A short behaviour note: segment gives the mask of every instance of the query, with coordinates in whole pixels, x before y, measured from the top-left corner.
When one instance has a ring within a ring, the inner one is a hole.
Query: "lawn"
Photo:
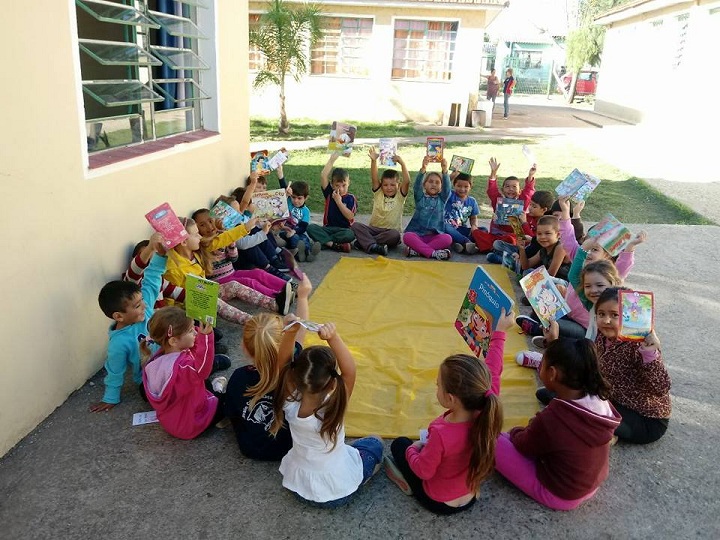
[[[626,223],[706,224],[712,223],[683,205],[663,195],[642,180],[632,177],[581,149],[552,139],[540,141],[492,142],[455,143],[446,147],[446,157],[456,154],[475,159],[473,195],[481,206],[483,218],[491,217],[489,201],[485,193],[489,158],[494,156],[501,164],[499,174],[501,179],[512,174],[525,179],[529,165],[521,151],[522,144],[528,144],[538,161],[536,190],[552,190],[575,167],[601,178],[602,182],[589,199],[582,216],[588,221],[598,221],[607,211]],[[308,205],[312,211],[322,213],[324,202],[321,197],[319,186],[320,172],[329,155],[322,148],[293,152],[285,168],[285,175],[290,180],[305,180],[311,185],[311,191]],[[348,169],[351,180],[350,192],[357,196],[360,213],[370,214],[372,204],[367,147],[356,147],[349,158],[340,157],[335,165]],[[424,145],[407,145],[398,149],[408,165],[413,181],[425,153]],[[406,214],[412,214],[414,205],[411,195],[406,204]],[[275,185],[274,174],[268,183],[271,190]],[[431,165],[428,170],[439,169],[439,165]]]

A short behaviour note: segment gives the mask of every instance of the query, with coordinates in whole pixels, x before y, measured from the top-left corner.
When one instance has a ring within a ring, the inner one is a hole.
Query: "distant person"
[[[499,91],[500,83],[499,79],[496,74],[496,70],[492,69],[489,76],[487,76],[487,88],[486,99],[493,101],[493,109],[495,104],[495,103],[498,92]]]
[[[513,69],[508,67],[505,73],[506,77],[503,83],[504,103],[504,118],[508,118],[509,112],[509,98],[513,91],[516,82],[513,76]]]

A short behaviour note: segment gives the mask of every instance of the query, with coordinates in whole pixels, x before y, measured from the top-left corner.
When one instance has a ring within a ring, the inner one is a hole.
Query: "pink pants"
[[[534,460],[523,455],[514,447],[507,433],[501,433],[497,440],[495,463],[496,470],[503,476],[527,495],[548,508],[565,511],[574,509],[582,503],[595,495],[597,488],[583,497],[573,500],[568,500],[557,497],[541,484],[536,475],[536,465]]]
[[[449,234],[441,233],[433,233],[422,236],[416,233],[410,232],[406,232],[403,236],[403,243],[407,246],[426,258],[432,258],[433,251],[447,249],[452,245],[452,238]]]
[[[227,303],[228,300],[235,299],[241,300],[249,304],[259,306],[274,312],[277,311],[277,304],[274,298],[262,294],[235,281],[231,281],[220,285],[220,291],[218,303],[218,315],[224,319],[239,324],[243,324],[252,317],[251,315]]]
[[[219,283],[223,284],[231,281],[235,281],[267,296],[273,297],[285,288],[286,282],[282,279],[267,272],[261,269],[253,269],[251,270],[237,270],[230,274],[217,280]]]

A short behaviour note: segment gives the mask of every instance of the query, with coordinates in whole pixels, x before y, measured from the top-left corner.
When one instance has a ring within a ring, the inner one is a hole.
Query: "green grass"
[[[282,140],[293,141],[323,138],[328,136],[332,120],[321,121],[306,119],[290,119],[290,133],[286,135],[278,135],[278,119],[252,118],[250,122],[251,141]],[[358,130],[358,137],[362,138],[399,137],[428,136],[437,134],[432,126],[425,127],[417,126],[412,122],[393,121],[389,122],[358,122],[351,120],[345,121],[356,126]],[[469,128],[453,131],[453,133],[472,133],[478,131]]]
[[[489,168],[486,162],[493,156],[501,163],[499,174],[501,179],[512,174],[522,179],[527,175],[528,165],[521,151],[522,143],[530,146],[538,162],[536,190],[553,190],[575,166],[604,180],[588,200],[582,216],[588,221],[597,221],[607,212],[611,212],[620,220],[627,223],[714,224],[685,206],[661,194],[644,181],[633,177],[597,158],[582,149],[550,139],[541,141],[495,141],[451,144],[446,150],[446,157],[458,154],[475,159],[473,195],[481,206],[483,217],[490,218],[491,211],[485,191]],[[323,148],[292,152],[290,160],[284,168],[288,180],[304,180],[310,182],[311,192],[308,205],[313,212],[323,212],[323,202],[319,187],[320,171],[329,156]],[[356,147],[349,158],[339,158],[335,165],[348,169],[351,179],[350,192],[358,197],[359,213],[371,214],[372,198],[366,147]],[[412,182],[422,161],[425,151],[424,145],[401,146],[399,150],[409,167]],[[411,193],[406,205],[406,214],[412,214],[414,206]],[[275,186],[274,175],[268,184],[271,189]]]

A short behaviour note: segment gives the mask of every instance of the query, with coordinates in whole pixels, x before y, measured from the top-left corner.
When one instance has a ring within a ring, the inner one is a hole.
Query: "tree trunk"
[[[280,118],[279,125],[278,129],[280,134],[288,134],[290,129],[289,123],[287,119],[286,109],[285,104],[285,80],[282,76],[281,83],[279,88],[280,108]]]
[[[576,93],[576,88],[578,77],[578,73],[574,72],[571,81],[569,90],[567,94],[567,102],[571,105],[574,101]]]

